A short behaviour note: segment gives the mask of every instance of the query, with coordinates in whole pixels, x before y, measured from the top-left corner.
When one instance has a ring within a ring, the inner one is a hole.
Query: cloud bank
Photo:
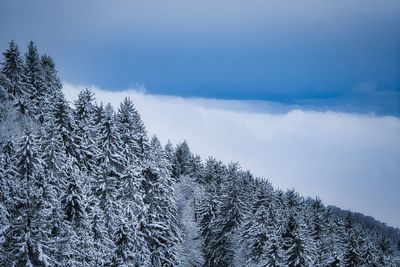
[[[267,178],[277,187],[283,189],[294,188],[305,196],[320,196],[325,203],[365,213],[394,226],[400,227],[400,215],[399,211],[400,195],[398,191],[400,187],[400,118],[392,116],[380,116],[353,114],[328,111],[324,112],[305,110],[273,103],[186,98],[148,94],[143,90],[108,91],[93,87],[89,87],[96,95],[96,101],[109,102],[117,109],[122,99],[127,96],[131,97],[140,113],[150,134],[155,134],[165,143],[168,139],[175,143],[187,140],[193,152],[205,158],[211,155],[226,162],[238,160],[244,169],[250,169],[255,175]],[[85,86],[75,86],[65,83],[64,92],[69,101],[76,100],[78,92]]]

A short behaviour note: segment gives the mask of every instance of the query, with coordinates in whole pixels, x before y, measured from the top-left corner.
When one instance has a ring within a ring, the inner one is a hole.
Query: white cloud
[[[325,203],[365,213],[394,226],[400,226],[400,215],[399,211],[400,195],[397,191],[400,187],[400,121],[399,117],[366,115],[332,112],[319,112],[294,109],[271,103],[200,99],[146,94],[142,91],[129,90],[114,92],[91,87],[98,101],[109,102],[117,109],[120,102],[125,96],[130,96],[141,114],[149,133],[155,133],[165,143],[169,138],[174,144],[187,139],[193,152],[200,154],[204,158],[211,155],[226,162],[239,161],[244,169],[250,169],[254,174],[268,178],[275,186],[283,189],[294,188],[306,196],[320,196]],[[64,93],[70,101],[76,99],[78,92],[85,87],[64,84]]]

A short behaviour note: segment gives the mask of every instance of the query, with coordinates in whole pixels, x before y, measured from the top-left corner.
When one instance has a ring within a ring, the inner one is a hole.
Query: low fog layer
[[[169,139],[175,144],[186,139],[194,153],[198,153],[204,158],[211,155],[226,162],[238,161],[244,169],[249,169],[257,175],[268,178],[275,186],[282,189],[294,188],[306,196],[320,196],[325,203],[365,213],[394,226],[400,227],[400,215],[398,211],[400,180],[400,121],[399,117],[364,115],[335,112],[320,112],[303,110],[271,103],[185,98],[147,94],[142,90],[109,91],[91,87],[96,96],[96,102],[110,102],[116,109],[123,97],[128,96],[133,100],[143,119],[150,134],[155,134],[165,143]],[[86,87],[64,84],[64,92],[69,102],[75,100],[79,91]]]

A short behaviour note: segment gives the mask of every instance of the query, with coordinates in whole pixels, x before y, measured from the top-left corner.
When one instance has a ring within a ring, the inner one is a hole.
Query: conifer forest
[[[250,266],[400,266],[400,231],[364,215],[327,206],[317,198],[303,197],[294,190],[283,191],[275,188],[267,179],[255,176],[235,162],[225,163],[213,157],[202,158],[191,151],[187,142],[162,144],[156,136],[149,136],[133,99],[127,98],[117,107],[96,101],[96,96],[88,89],[81,91],[74,103],[69,103],[63,95],[62,84],[53,60],[49,55],[39,53],[34,43],[30,42],[24,52],[11,40],[7,50],[2,52],[0,85],[0,266],[134,266],[203,266],[207,267]]]

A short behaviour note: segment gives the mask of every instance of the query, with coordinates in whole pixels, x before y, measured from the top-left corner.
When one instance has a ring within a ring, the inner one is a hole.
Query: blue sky
[[[76,84],[90,84],[115,90],[142,85],[151,93],[212,98],[266,100],[321,108],[356,112],[400,115],[400,26],[400,1],[396,0],[300,1],[207,1],[63,1],[0,1],[0,45],[3,50],[12,38],[24,47],[29,40],[34,40],[41,51],[48,53],[55,58],[61,76],[65,81]]]

